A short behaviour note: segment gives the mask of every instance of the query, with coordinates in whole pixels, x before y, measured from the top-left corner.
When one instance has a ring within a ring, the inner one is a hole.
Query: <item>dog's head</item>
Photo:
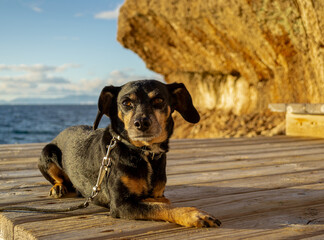
[[[100,95],[98,103],[98,113],[93,128],[97,128],[101,118],[104,114],[110,117],[112,127],[114,131],[135,146],[139,147],[146,146],[150,146],[156,143],[160,143],[164,142],[171,136],[173,129],[173,122],[171,114],[175,110],[179,112],[185,120],[191,123],[199,123],[200,117],[197,111],[193,105],[191,97],[183,83],[164,84],[155,80],[141,80],[128,83],[120,87],[108,86],[103,89]]]

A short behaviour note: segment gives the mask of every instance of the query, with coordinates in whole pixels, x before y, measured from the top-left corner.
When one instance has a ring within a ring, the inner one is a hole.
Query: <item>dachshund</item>
[[[221,222],[213,216],[194,207],[175,207],[171,205],[169,200],[164,196],[164,192],[167,179],[166,174],[166,154],[168,150],[169,139],[173,133],[174,123],[172,114],[175,110],[187,121],[191,123],[198,123],[201,117],[193,105],[192,99],[184,84],[180,83],[165,84],[155,80],[139,80],[131,82],[119,87],[107,86],[102,89],[98,102],[98,112],[93,126],[75,126],[65,129],[50,143],[43,148],[38,164],[39,169],[43,175],[53,186],[50,190],[50,196],[60,198],[69,192],[76,191],[86,198],[90,195],[93,187],[96,183],[101,161],[106,154],[108,145],[114,136],[117,140],[116,147],[111,150],[110,156],[112,163],[109,177],[105,176],[101,186],[101,190],[94,200],[95,204],[109,208],[111,216],[117,218],[145,220],[160,220],[174,223],[188,227],[213,227],[220,226]],[[110,117],[110,124],[106,129],[97,128],[103,115]]]

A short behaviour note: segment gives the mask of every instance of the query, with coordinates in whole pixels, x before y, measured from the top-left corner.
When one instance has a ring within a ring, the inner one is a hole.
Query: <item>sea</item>
[[[0,144],[14,144],[50,142],[60,132],[69,126],[80,125],[88,125],[92,126],[98,110],[97,105],[0,105]],[[105,128],[109,123],[109,118],[104,115],[98,128]]]

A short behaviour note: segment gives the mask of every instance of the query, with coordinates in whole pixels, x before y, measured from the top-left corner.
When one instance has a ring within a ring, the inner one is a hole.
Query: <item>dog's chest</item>
[[[149,188],[151,188],[153,170],[151,162],[154,161],[154,154],[152,157],[149,153],[148,155],[146,154],[142,154],[143,158],[147,165],[147,178],[146,176],[147,180],[147,183]]]
[[[132,174],[127,174],[122,176],[121,179],[122,183],[128,188],[129,192],[134,194],[138,196],[148,196],[152,195],[156,186],[156,181],[159,177],[158,168],[158,162],[159,160],[154,158],[151,154],[141,154],[141,164],[139,164],[135,172],[132,172]]]

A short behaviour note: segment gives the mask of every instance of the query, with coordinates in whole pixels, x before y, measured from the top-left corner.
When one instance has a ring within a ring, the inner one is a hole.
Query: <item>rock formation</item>
[[[234,118],[233,124],[238,126],[235,131],[230,123],[228,136],[255,135],[259,134],[270,135],[277,132],[274,128],[283,120],[282,116],[274,117],[267,109],[269,103],[289,103],[294,102],[317,103],[324,102],[324,0],[318,0],[255,0],[173,0],[169,1],[151,0],[126,0],[120,11],[118,26],[118,40],[123,46],[136,52],[145,62],[148,68],[163,75],[167,82],[184,82],[191,94],[195,104],[203,116],[201,124],[190,131],[191,135],[181,134],[181,129],[176,136],[207,137],[199,129],[214,127],[215,131],[210,136],[223,136],[222,131],[217,125],[223,125],[221,118],[225,118],[224,125]],[[256,125],[250,127],[252,119],[265,119],[261,129]]]

